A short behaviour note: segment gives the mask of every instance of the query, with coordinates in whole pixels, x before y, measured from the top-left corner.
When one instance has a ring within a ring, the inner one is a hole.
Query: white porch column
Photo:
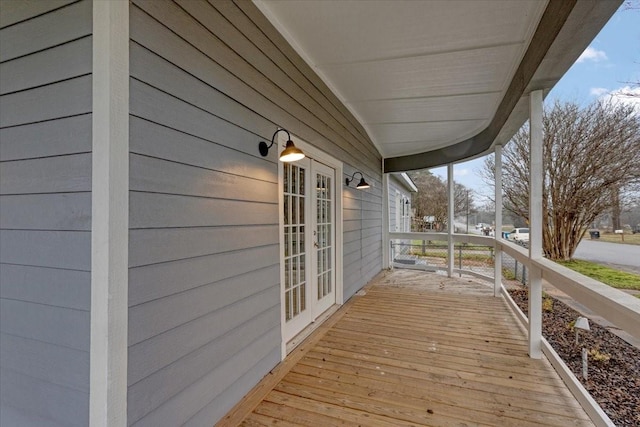
[[[389,197],[388,178],[388,174],[384,173],[382,175],[382,184],[383,188],[382,201],[382,254],[383,258],[382,263],[382,268],[387,270],[390,266],[390,246],[389,231],[390,227],[389,220]]]
[[[503,206],[502,197],[502,145],[496,145],[495,150],[495,223],[494,240],[502,239],[502,210]],[[502,274],[502,251],[500,245],[496,244],[495,247],[494,270],[494,275],[495,279],[494,284],[494,296],[499,296],[500,294]]]
[[[92,210],[91,241],[91,281],[89,426],[119,427],[127,425],[127,356],[128,304],[129,133],[129,1],[94,0],[93,4],[92,147]]]
[[[542,255],[542,229],[543,213],[542,209],[543,183],[543,90],[538,90],[530,93],[530,177],[529,222],[530,230],[529,259],[540,259]],[[529,354],[531,358],[541,359],[542,317],[542,271],[531,265],[529,279],[528,317],[529,321]]]
[[[447,219],[448,227],[448,262],[447,271],[448,277],[453,277],[454,261],[454,248],[453,235],[455,227],[454,222],[454,191],[453,164],[447,164],[448,188],[448,221]]]

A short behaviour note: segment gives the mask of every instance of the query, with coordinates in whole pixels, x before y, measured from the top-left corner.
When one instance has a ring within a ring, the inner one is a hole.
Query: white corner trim
[[[404,180],[413,192],[418,192],[418,190],[415,184],[409,176],[408,174],[403,172],[401,175]]]
[[[129,1],[93,0],[92,146],[92,210],[91,243],[91,298],[89,426],[94,426],[123,427],[127,425],[127,370],[128,286],[129,160]]]

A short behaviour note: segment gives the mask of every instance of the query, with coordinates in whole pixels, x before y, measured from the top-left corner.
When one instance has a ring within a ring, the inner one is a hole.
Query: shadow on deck
[[[218,425],[340,426],[461,426],[482,425],[505,426],[586,426],[592,423],[546,359],[533,360],[528,357],[526,336],[502,299],[493,297],[491,287],[466,279],[448,278],[438,274],[395,269],[365,288],[366,295],[354,297],[295,350],[241,401]]]

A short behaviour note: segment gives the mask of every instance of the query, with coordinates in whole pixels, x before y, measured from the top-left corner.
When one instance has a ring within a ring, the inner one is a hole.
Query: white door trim
[[[343,211],[342,207],[343,193],[343,162],[309,144],[291,133],[292,142],[310,158],[335,169],[335,280],[336,304],[340,305],[344,304],[343,277]],[[278,161],[279,233],[279,246],[281,289],[280,295],[282,306],[284,302],[284,280],[284,265],[283,258],[284,236],[282,232],[284,224],[283,203],[283,163]],[[285,314],[281,305],[281,361],[287,356],[285,333]],[[286,136],[284,132],[280,132],[277,137],[278,156],[286,143]]]

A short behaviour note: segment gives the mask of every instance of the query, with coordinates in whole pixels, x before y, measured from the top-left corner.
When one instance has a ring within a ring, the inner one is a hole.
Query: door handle
[[[319,247],[318,243],[314,241],[314,243],[313,243],[315,248],[319,248]]]

